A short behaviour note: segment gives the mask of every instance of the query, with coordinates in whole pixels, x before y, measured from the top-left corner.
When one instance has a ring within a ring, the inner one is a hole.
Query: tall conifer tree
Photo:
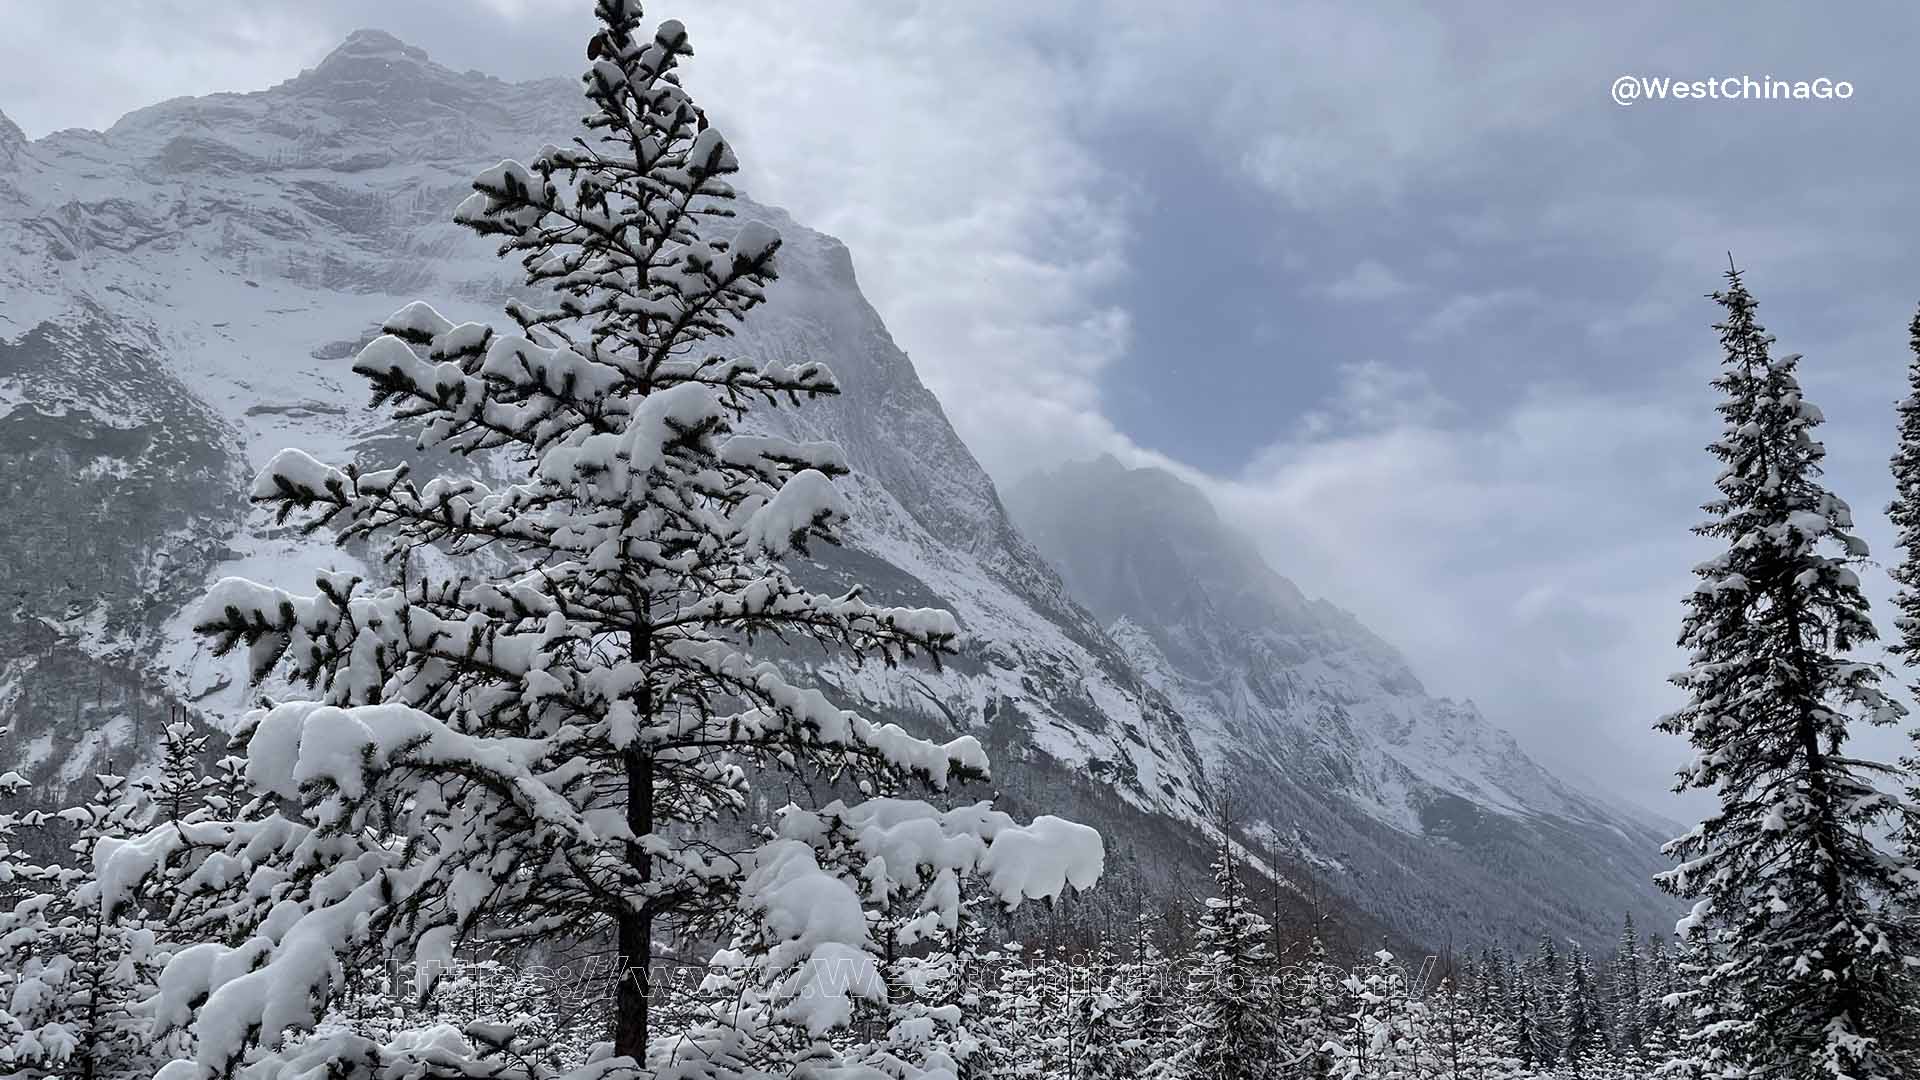
[[[1887,512],[1904,555],[1890,568],[1890,575],[1901,586],[1893,600],[1899,611],[1896,639],[1887,650],[1911,663],[1920,662],[1920,312],[1909,322],[1909,348],[1912,355],[1908,367],[1909,395],[1898,404],[1897,448],[1891,462],[1896,494]]]
[[[420,481],[407,465],[374,469],[282,450],[254,483],[254,500],[389,558],[374,582],[328,573],[308,596],[233,577],[213,587],[197,625],[221,651],[243,646],[255,677],[280,669],[315,693],[247,716],[246,780],[272,800],[261,818],[195,824],[194,845],[219,849],[221,881],[248,883],[222,910],[227,932],[174,953],[153,1010],[162,1031],[190,1031],[191,1049],[167,1080],[253,1075],[407,1075],[454,1057],[492,1077],[529,1077],[524,1030],[470,1030],[460,1046],[423,1032],[314,1031],[351,965],[371,955],[413,958],[423,1001],[460,946],[609,950],[619,963],[596,1069],[666,1069],[677,1077],[780,1075],[828,1066],[817,1051],[861,1009],[887,1006],[891,937],[874,935],[871,913],[916,897],[914,940],[958,925],[963,883],[977,876],[1003,905],[1094,882],[1102,857],[1096,833],[1054,818],[1021,827],[986,803],[943,809],[898,796],[759,814],[781,774],[801,788],[892,793],[985,774],[986,756],[971,735],[935,743],[846,709],[776,658],[806,648],[886,665],[950,650],[959,628],[947,612],[870,604],[859,587],[826,595],[789,573],[791,557],[835,540],[852,507],[833,481],[849,469],[836,445],[776,436],[768,412],[838,392],[827,365],[746,356],[735,336],[777,278],[780,236],[765,222],[733,223],[735,154],[680,82],[689,37],[677,20],[646,28],[639,0],[599,0],[583,86],[590,112],[579,138],[485,170],[453,217],[521,263],[527,289],[506,307],[511,327],[451,322],[425,303],[408,304],[355,359],[354,369],[422,445],[480,462]],[[721,964],[739,999],[682,1031],[659,1030],[652,967],[665,943],[731,942]],[[175,831],[124,851],[151,867],[167,856]]]
[[[1269,929],[1241,878],[1241,867],[1231,835],[1231,817],[1223,815],[1213,871],[1217,894],[1206,901],[1194,935],[1195,967],[1178,1037],[1177,1075],[1185,1080],[1256,1080],[1265,1064],[1282,1059],[1285,1046],[1284,1034],[1273,1006],[1273,958],[1268,951]]]
[[[1697,903],[1683,927],[1710,935],[1722,960],[1707,971],[1709,997],[1739,1000],[1737,1019],[1720,1020],[1711,1034],[1725,1061],[1748,1076],[1871,1079],[1904,1076],[1891,1044],[1910,1023],[1898,1000],[1901,964],[1915,952],[1905,929],[1885,917],[1883,902],[1905,889],[1906,862],[1877,847],[1871,836],[1898,805],[1886,792],[1893,769],[1846,754],[1850,723],[1891,724],[1904,712],[1879,686],[1885,670],[1848,654],[1876,637],[1854,566],[1867,555],[1845,502],[1820,484],[1823,447],[1812,435],[1822,413],[1802,397],[1795,354],[1775,355],[1739,271],[1729,268],[1726,288],[1712,297],[1725,311],[1717,329],[1725,356],[1716,380],[1723,431],[1708,449],[1723,465],[1699,532],[1725,548],[1698,566],[1679,643],[1691,652],[1691,666],[1673,681],[1690,696],[1686,706],[1659,721],[1658,729],[1690,739],[1694,752],[1675,789],[1713,792],[1719,809],[1665,849],[1679,864],[1658,878],[1665,889]]]

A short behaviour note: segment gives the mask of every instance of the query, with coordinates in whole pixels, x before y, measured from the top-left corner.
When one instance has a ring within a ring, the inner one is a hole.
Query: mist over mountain
[[[1431,697],[1392,645],[1331,603],[1310,597],[1267,565],[1249,540],[1224,525],[1201,492],[1161,469],[1132,469],[1105,457],[1037,474],[1012,490],[1007,501],[1017,523],[1061,572],[1071,594],[1098,618],[1148,684],[1165,695],[1185,722],[1210,773],[1280,845],[1347,882],[1347,892],[1431,938],[1446,933],[1496,935],[1498,922],[1474,914],[1521,908],[1527,920],[1576,937],[1626,911],[1651,919],[1670,906],[1649,883],[1668,824],[1575,788],[1552,776],[1470,703]],[[1513,897],[1515,872],[1539,886]]]

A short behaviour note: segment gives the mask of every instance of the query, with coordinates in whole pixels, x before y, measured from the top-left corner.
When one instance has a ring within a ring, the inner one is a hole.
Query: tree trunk
[[[615,1053],[643,1063],[649,1035],[653,911],[649,905],[642,911],[622,910],[618,917],[619,978],[615,1004]],[[634,750],[626,755],[628,794],[628,825],[637,837],[652,832],[654,761],[651,753]],[[636,867],[643,881],[651,878],[651,860],[636,847],[628,847],[628,863]]]
[[[619,979],[615,1003],[615,1052],[643,1064],[650,1035],[652,936],[655,909],[649,896],[636,911],[624,905],[618,916]],[[636,745],[625,752],[627,787],[627,826],[636,839],[646,837],[653,831],[655,761],[650,747]],[[629,654],[643,664],[651,655],[651,629],[643,622],[629,634]],[[652,858],[636,845],[628,845],[626,859],[643,883],[651,881]],[[644,726],[653,722],[656,703],[650,680],[640,687],[639,712]]]

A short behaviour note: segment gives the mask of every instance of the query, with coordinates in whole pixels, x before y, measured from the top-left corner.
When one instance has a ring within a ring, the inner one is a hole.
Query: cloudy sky
[[[777,2],[675,3],[653,9],[688,21],[697,52],[689,80],[742,152],[749,191],[850,242],[866,290],[995,477],[1105,450],[1183,470],[1258,537],[1278,569],[1347,608],[1406,650],[1433,691],[1472,698],[1551,763],[1678,814],[1662,794],[1684,748],[1647,728],[1676,698],[1666,685],[1689,567],[1707,550],[1687,532],[1710,489],[1712,290],[1732,251],[1784,348],[1805,353],[1808,396],[1826,410],[1831,480],[1884,558],[1892,402],[1902,393],[1906,324],[1920,289],[1911,175],[1917,87],[1909,49],[1920,15],[1907,5],[1647,4],[1566,16],[1529,4],[1479,4],[1453,17],[1399,4]],[[314,64],[355,27],[385,28],[449,65],[518,78],[574,74],[580,62],[585,0],[127,0],[109,16],[66,0],[9,0],[0,51],[0,107],[33,136],[66,126],[106,126],[126,110],[170,96],[265,87]],[[1850,101],[1672,100],[1615,105],[1608,88],[1619,75],[1849,81]]]

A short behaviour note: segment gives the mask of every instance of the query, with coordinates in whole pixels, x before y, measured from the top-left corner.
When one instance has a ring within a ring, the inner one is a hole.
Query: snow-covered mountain
[[[1162,692],[1181,714],[1210,774],[1231,790],[1250,823],[1267,826],[1277,842],[1350,884],[1346,892],[1430,933],[1506,906],[1493,898],[1514,888],[1516,870],[1526,884],[1521,906],[1576,903],[1638,916],[1665,908],[1648,883],[1664,827],[1564,784],[1527,756],[1510,734],[1487,721],[1472,704],[1430,696],[1399,653],[1350,615],[1325,601],[1311,598],[1268,566],[1249,540],[1224,525],[1203,493],[1164,470],[1127,468],[1110,456],[1032,475],[1008,493],[1013,519],[1062,573],[1072,595],[1099,619],[1147,683]],[[1382,863],[1404,866],[1430,884],[1416,897],[1398,885],[1376,900]],[[1459,913],[1409,911],[1435,904],[1460,907]]]
[[[31,142],[0,116],[0,515],[0,558],[12,596],[0,611],[0,760],[52,788],[147,757],[170,707],[229,714],[252,700],[235,662],[212,660],[187,628],[192,602],[213,577],[237,573],[299,590],[319,568],[352,568],[355,554],[275,526],[243,501],[244,482],[276,449],[297,444],[325,458],[386,462],[415,452],[363,399],[347,360],[392,310],[423,297],[454,319],[493,319],[518,270],[447,219],[476,171],[575,131],[582,105],[570,79],[514,84],[445,68],[385,33],[360,31],[314,68],[267,91],[174,100],[129,114],[107,132],[65,131]],[[1257,679],[1220,697],[1205,681],[1226,659],[1189,655],[1221,646],[1187,632],[1203,621],[1145,580],[1139,552],[1115,547],[1114,563],[1136,568],[1137,598],[1093,590],[1077,599],[1009,519],[995,490],[859,291],[848,250],[774,209],[747,204],[740,216],[772,222],[786,238],[781,279],[743,346],[750,356],[827,360],[847,393],[799,413],[807,435],[837,439],[855,470],[853,543],[813,572],[862,579],[876,598],[951,607],[975,644],[942,671],[817,670],[821,683],[869,708],[983,733],[1000,769],[995,784],[1010,801],[1070,807],[1108,828],[1142,888],[1165,893],[1193,880],[1195,844],[1225,752],[1240,735],[1270,788],[1319,797],[1320,811],[1355,823],[1314,823],[1306,849],[1382,918],[1351,917],[1355,934],[1386,926],[1434,941],[1444,930],[1481,931],[1445,913],[1442,889],[1503,874],[1469,843],[1435,840],[1470,815],[1618,831],[1566,858],[1617,862],[1621,880],[1600,893],[1532,847],[1540,904],[1499,897],[1495,910],[1536,929],[1598,938],[1644,877],[1653,837],[1559,786],[1467,708],[1429,700],[1386,645],[1286,585],[1245,605],[1243,625],[1260,626],[1263,610],[1299,613],[1270,639],[1329,702],[1336,686],[1355,696],[1345,719],[1304,742],[1266,703],[1293,691]],[[1247,566],[1185,562],[1219,598],[1233,596]],[[1444,753],[1463,737],[1484,742],[1485,754]],[[1353,771],[1352,783],[1312,779],[1336,767]],[[1077,589],[1084,568],[1062,559]]]

